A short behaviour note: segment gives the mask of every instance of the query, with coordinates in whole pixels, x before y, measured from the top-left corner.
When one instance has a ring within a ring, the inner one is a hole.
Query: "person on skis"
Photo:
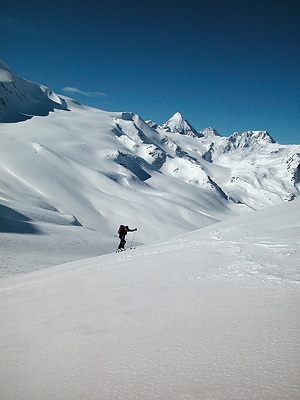
[[[126,243],[125,237],[127,234],[127,232],[130,232],[137,231],[137,228],[133,229],[130,229],[128,226],[120,225],[118,232],[120,241],[118,248],[118,251],[122,251],[125,250],[124,247]]]

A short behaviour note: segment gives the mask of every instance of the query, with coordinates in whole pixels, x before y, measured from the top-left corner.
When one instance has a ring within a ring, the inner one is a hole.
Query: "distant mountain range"
[[[265,131],[234,132],[230,137],[221,137],[215,129],[209,127],[197,132],[178,111],[162,125],[149,121],[145,121],[137,114],[130,112],[107,112],[82,105],[69,98],[56,94],[47,87],[25,80],[18,76],[4,63],[0,61],[0,166],[1,170],[0,181],[1,224],[3,231],[20,219],[17,214],[37,224],[43,224],[42,230],[47,231],[47,224],[82,226],[89,229],[94,229],[109,237],[114,234],[118,225],[123,222],[141,227],[140,242],[148,243],[196,229],[233,216],[290,201],[300,195],[300,145],[280,145]]]

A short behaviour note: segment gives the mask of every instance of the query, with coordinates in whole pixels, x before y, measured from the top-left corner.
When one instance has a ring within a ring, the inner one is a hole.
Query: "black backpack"
[[[126,233],[126,230],[124,225],[120,225],[119,229],[118,230],[118,234],[122,234]]]

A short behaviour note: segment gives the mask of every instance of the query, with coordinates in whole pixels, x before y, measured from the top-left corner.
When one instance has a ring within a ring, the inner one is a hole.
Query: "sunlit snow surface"
[[[0,276],[4,277],[111,252],[118,246],[117,228],[122,223],[139,229],[134,244],[151,244],[243,214],[292,200],[300,195],[300,145],[279,145],[266,131],[249,131],[233,134],[229,137],[221,137],[214,128],[206,128],[197,132],[178,111],[161,127],[153,121],[146,122],[134,112],[110,112],[87,107],[53,92],[50,88],[21,78],[0,60],[0,241],[2,261],[0,267]]]
[[[163,244],[151,245],[6,278],[0,279],[1,307],[1,357],[0,394],[3,399],[210,399],[290,399],[300,399],[300,359],[299,355],[300,335],[300,295],[300,202],[295,201],[261,211],[232,219],[173,239]]]
[[[299,318],[300,214],[299,210],[300,146],[280,145],[265,131],[249,131],[222,138],[212,127],[198,132],[177,112],[162,127],[131,112],[107,112],[84,106],[57,94],[47,87],[20,78],[0,60],[0,243],[1,249],[0,278],[0,398],[6,400],[169,399],[225,400],[260,399],[300,399]],[[139,230],[127,235],[127,252],[114,253],[118,244],[117,229],[122,222]]]

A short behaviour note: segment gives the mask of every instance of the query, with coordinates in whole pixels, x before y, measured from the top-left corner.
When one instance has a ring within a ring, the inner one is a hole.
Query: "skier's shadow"
[[[0,204],[0,232],[10,233],[29,234],[40,234],[43,233],[32,224],[30,219],[24,215],[14,210],[9,207]]]

